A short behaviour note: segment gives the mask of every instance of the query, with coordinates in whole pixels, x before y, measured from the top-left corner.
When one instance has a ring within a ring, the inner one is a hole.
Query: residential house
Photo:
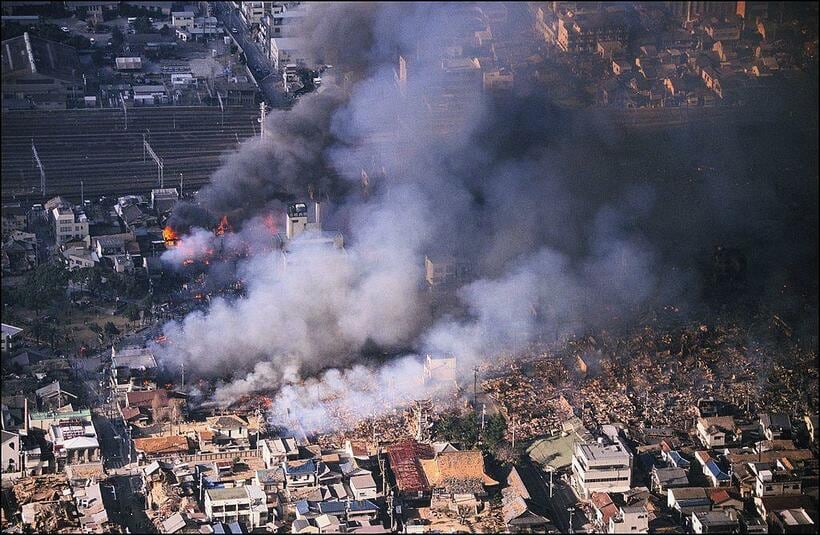
[[[792,435],[792,427],[790,419],[788,415],[783,413],[763,413],[760,418],[760,423],[761,433],[767,440],[784,439],[790,439]]]
[[[251,530],[264,526],[268,522],[267,497],[261,487],[252,484],[233,488],[214,488],[205,490],[205,496],[204,501],[205,513],[210,520],[227,523],[238,522],[244,524]]]
[[[675,488],[688,487],[690,484],[687,472],[685,469],[673,467],[667,468],[661,468],[655,467],[651,473],[651,490],[665,496],[669,488]]]
[[[667,497],[667,504],[668,508],[676,512],[680,518],[686,517],[695,512],[706,512],[711,510],[711,502],[705,488],[697,487],[686,487],[684,488],[673,488],[668,490]]]
[[[792,470],[786,468],[780,459],[772,463],[768,462],[748,463],[751,473],[755,475],[755,496],[761,497],[770,496],[789,496],[802,494],[802,478]]]
[[[731,476],[723,470],[716,460],[709,455],[707,451],[699,451],[695,453],[695,457],[699,462],[702,468],[704,476],[708,479],[712,487],[722,487],[731,485]]]
[[[250,438],[248,422],[238,415],[231,414],[212,417],[207,419],[207,429],[213,433],[213,443],[219,451],[230,451],[242,449],[246,449],[250,447]]]
[[[610,519],[618,514],[618,508],[614,503],[610,494],[605,492],[592,492],[590,496],[590,502],[595,515],[594,519],[594,523],[598,530],[603,531],[609,528]]]
[[[437,508],[455,510],[462,506],[468,507],[476,513],[482,508],[487,486],[494,486],[499,484],[485,473],[484,459],[481,451],[474,450],[470,451],[443,452],[435,455],[434,459],[419,459],[426,480],[432,489],[432,495],[431,508]]]
[[[172,436],[166,436],[139,438],[133,440],[135,450],[141,460],[155,459],[175,455],[182,455],[190,453],[190,448],[188,440],[185,436],[174,435]]]
[[[642,533],[649,533],[649,513],[644,505],[638,506],[627,506],[619,508],[618,514],[610,517],[607,529],[607,533],[614,534]]]
[[[38,400],[41,410],[45,411],[58,409],[73,400],[77,400],[77,396],[62,389],[59,381],[55,381],[36,390],[35,394]]]
[[[544,515],[541,507],[532,497],[517,468],[512,466],[507,478],[507,487],[502,490],[502,512],[505,525],[508,533],[542,532],[546,531],[552,527],[548,518]]]
[[[349,485],[353,499],[362,500],[374,499],[378,496],[378,491],[376,483],[371,474],[362,474],[351,477],[349,481]]]
[[[697,534],[720,533],[739,533],[739,523],[737,517],[732,512],[724,510],[717,511],[693,512],[691,516],[691,528],[693,533]]]
[[[698,418],[696,427],[698,436],[704,445],[708,448],[715,448],[729,445],[740,440],[740,433],[733,417],[729,416],[712,416],[714,417]]]

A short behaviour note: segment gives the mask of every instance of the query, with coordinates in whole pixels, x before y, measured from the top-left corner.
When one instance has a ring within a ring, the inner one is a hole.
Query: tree
[[[104,332],[110,337],[113,338],[113,336],[119,335],[120,331],[113,322],[109,321],[105,324]]]
[[[152,24],[147,17],[141,15],[134,23],[134,28],[137,33],[153,33],[154,29]]]
[[[124,314],[129,320],[133,322],[138,320],[140,316],[140,310],[138,306],[133,303],[129,303],[124,310]]]
[[[124,41],[124,36],[119,26],[114,26],[112,32],[111,36],[112,46],[115,51],[118,51],[122,45]]]

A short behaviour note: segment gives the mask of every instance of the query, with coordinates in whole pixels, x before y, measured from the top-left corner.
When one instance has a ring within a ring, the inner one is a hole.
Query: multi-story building
[[[157,364],[151,350],[144,348],[134,348],[117,350],[112,346],[111,384],[116,393],[121,394],[128,392],[142,390],[151,390],[156,388],[155,378],[157,370]]]
[[[617,515],[610,517],[607,529],[607,533],[614,534],[641,533],[649,533],[649,514],[644,505],[639,506],[633,506],[621,507]]]
[[[52,215],[53,233],[57,244],[61,244],[71,240],[81,240],[86,238],[89,234],[89,223],[85,213],[66,204],[55,207],[52,211]]]
[[[557,45],[562,51],[570,53],[587,52],[594,53],[597,49],[598,43],[603,41],[616,42],[622,45],[626,44],[628,37],[628,27],[622,16],[616,13],[594,13],[583,15],[579,15],[572,17],[563,17],[558,20]]]
[[[620,440],[616,427],[607,425],[602,428],[604,436],[598,438],[597,442],[577,444],[573,453],[572,462],[573,479],[578,489],[588,498],[592,492],[624,492],[630,490],[632,479],[633,456],[629,448]]]
[[[94,425],[90,420],[76,419],[66,419],[50,426],[47,439],[53,444],[55,458],[58,471],[67,465],[81,463],[96,462],[100,460],[100,447]]]
[[[263,489],[256,485],[247,485],[234,488],[217,488],[205,490],[205,513],[212,522],[222,522],[226,523],[239,522],[243,523],[251,530],[265,525],[268,521],[268,512],[266,502],[267,498]]]
[[[293,63],[298,65],[300,64],[305,65],[309,63],[306,52],[305,42],[301,38],[288,37],[270,38],[270,60],[276,70],[284,69],[286,65]]]
[[[785,467],[780,460],[773,463],[760,462],[756,463],[748,463],[750,471],[755,477],[755,495],[759,497],[770,496],[787,496],[800,495],[802,492],[802,481],[801,477]]]
[[[259,25],[265,13],[265,4],[269,2],[257,1],[242,1],[240,8],[240,15],[245,23],[249,26]]]

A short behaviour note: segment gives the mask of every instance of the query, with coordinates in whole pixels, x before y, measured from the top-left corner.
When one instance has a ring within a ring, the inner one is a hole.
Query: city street
[[[240,15],[238,9],[233,8],[229,2],[218,2],[214,14],[223,25],[236,44],[245,54],[247,65],[264,96],[267,103],[275,107],[279,107],[286,103],[285,94],[280,86],[282,78],[280,74],[274,71],[270,62],[266,57],[260,45],[251,39],[250,31]],[[239,32],[233,33],[235,27]]]

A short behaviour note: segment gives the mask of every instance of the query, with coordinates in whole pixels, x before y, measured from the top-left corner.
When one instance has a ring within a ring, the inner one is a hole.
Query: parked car
[[[60,28],[62,29],[61,30],[66,33],[70,33],[70,29],[68,27],[64,26]]]
[[[234,27],[234,28],[231,29],[232,33],[236,33],[234,34],[238,33],[238,29]]]

